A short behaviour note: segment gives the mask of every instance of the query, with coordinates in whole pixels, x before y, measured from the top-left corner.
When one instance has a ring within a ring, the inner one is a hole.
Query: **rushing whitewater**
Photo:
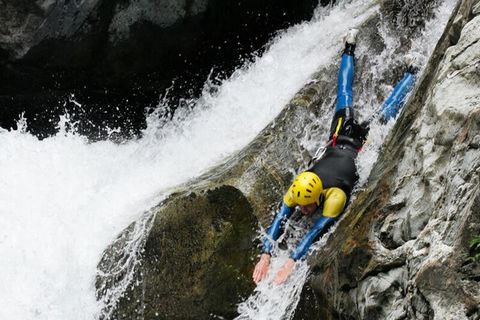
[[[118,144],[108,141],[89,143],[85,138],[75,134],[75,125],[65,117],[59,124],[59,134],[41,141],[26,132],[24,122],[20,121],[18,131],[0,130],[0,204],[0,254],[2,258],[0,264],[0,319],[96,319],[102,307],[96,300],[94,282],[97,264],[104,249],[124,228],[167,195],[175,186],[195,177],[245,145],[276,116],[293,95],[308,81],[312,73],[321,66],[334,62],[341,48],[341,36],[349,27],[361,24],[371,11],[378,9],[372,1],[359,1],[352,5],[340,4],[328,11],[320,10],[313,21],[294,26],[273,39],[263,56],[237,70],[230,78],[217,87],[207,85],[203,95],[196,101],[193,111],[179,112],[170,123],[160,123],[153,114],[141,139]],[[439,35],[438,22],[444,23],[449,9],[445,5],[417,44],[422,53],[427,57]],[[301,265],[299,273],[284,291],[288,298],[283,309],[292,314],[308,272],[306,265]],[[276,291],[266,284],[262,295],[267,307],[272,305]],[[385,50],[392,52],[396,45],[393,39]],[[379,146],[382,141],[374,141],[372,149]],[[310,150],[315,149],[314,143],[307,141]],[[161,101],[159,111],[169,102]],[[266,318],[281,318],[282,313]]]

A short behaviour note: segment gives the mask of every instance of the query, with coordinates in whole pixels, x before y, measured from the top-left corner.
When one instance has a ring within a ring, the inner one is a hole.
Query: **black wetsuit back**
[[[333,187],[337,187],[341,189],[349,196],[355,184],[358,180],[358,176],[355,161],[357,151],[353,148],[349,146],[341,146],[328,147],[322,157],[314,163],[312,167],[308,170],[318,175],[322,181],[324,190],[325,189]]]

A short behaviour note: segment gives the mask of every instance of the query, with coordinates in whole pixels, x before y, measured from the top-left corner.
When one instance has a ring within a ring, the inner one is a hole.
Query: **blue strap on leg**
[[[323,216],[317,220],[314,225],[311,229],[305,236],[290,257],[296,261],[304,256],[308,251],[310,247],[315,240],[321,233],[326,232],[329,226],[333,224],[336,220],[335,218],[325,217]]]
[[[271,225],[267,230],[267,234],[263,241],[263,247],[262,252],[266,253],[270,253],[272,251],[273,245],[270,240],[277,240],[282,232],[285,221],[290,217],[294,210],[295,209],[288,207],[284,202],[279,211],[276,215]]]
[[[414,85],[415,79],[414,74],[409,72],[405,72],[404,76],[400,82],[396,85],[393,91],[387,99],[383,105],[380,112],[383,120],[387,121],[394,117],[398,114],[400,110],[403,105],[406,95],[410,92]]]
[[[353,106],[353,92],[354,66],[354,56],[343,53],[342,57],[341,64],[338,76],[337,99],[336,108],[336,112],[345,108]]]

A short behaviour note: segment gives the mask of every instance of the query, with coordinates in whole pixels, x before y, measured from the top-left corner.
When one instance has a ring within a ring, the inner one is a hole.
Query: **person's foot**
[[[344,36],[344,40],[345,44],[355,45],[356,43],[356,37],[359,31],[359,30],[355,28],[350,28],[352,29],[349,29],[348,33]]]
[[[422,57],[417,53],[407,53],[404,58],[406,67],[407,67],[407,72],[414,74],[420,69],[421,59]]]

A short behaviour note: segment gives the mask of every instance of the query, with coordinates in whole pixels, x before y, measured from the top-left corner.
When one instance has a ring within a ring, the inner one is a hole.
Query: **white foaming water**
[[[239,304],[238,309],[239,316],[234,320],[250,320],[257,319],[266,320],[291,319],[294,315],[304,284],[307,279],[310,270],[306,260],[301,260],[296,263],[294,270],[286,282],[280,285],[275,285],[273,282],[276,274],[289,258],[289,250],[280,250],[274,242],[274,251],[277,255],[271,259],[270,269],[265,279],[258,284],[254,291],[247,300]],[[285,227],[289,236],[286,240],[287,246],[291,248],[297,244],[304,235],[308,224],[305,218],[298,223],[293,223],[287,222]],[[325,244],[331,234],[335,232],[336,226],[333,226],[321,239],[312,245],[312,251],[316,250]],[[286,238],[284,233],[277,241],[282,242]]]
[[[299,301],[303,286],[308,276],[309,270],[307,264],[302,261],[297,263],[295,271],[289,280],[280,286],[275,286],[272,282],[275,274],[281,267],[288,257],[288,251],[278,251],[278,256],[273,258],[268,277],[258,285],[252,295],[239,305],[238,309],[239,315],[236,320],[249,320],[260,319],[265,320],[290,319],[294,316],[295,309]],[[431,54],[442,33],[456,2],[447,0],[443,2],[435,12],[435,17],[426,23],[425,28],[421,35],[412,40],[412,45],[409,53],[415,53],[420,59],[421,68],[418,74],[419,78],[424,70],[426,61]],[[379,150],[395,121],[391,120],[385,125],[381,125],[377,119],[372,123],[367,144],[357,158],[357,165],[360,178],[357,186],[360,187],[365,184],[378,155]],[[373,79],[381,79],[375,75],[381,75],[388,68],[398,63],[403,63],[402,58],[393,54],[400,44],[396,38],[387,32],[388,28],[382,28],[382,36],[386,45],[381,55],[371,57],[374,61],[371,66],[369,73],[373,74]],[[354,83],[354,90],[357,95],[354,99],[355,107],[359,106],[357,114],[361,120],[377,112],[383,101],[379,101],[372,91],[372,84]],[[325,137],[307,132],[301,144],[313,154],[318,147],[318,141],[325,141]],[[319,242],[314,245],[311,252],[323,246],[330,234],[335,231],[333,227]],[[327,132],[329,123],[325,118],[330,119],[332,116],[319,119],[317,125]],[[393,86],[389,86],[383,83],[376,82],[373,85],[382,87],[386,96],[393,90]],[[363,48],[359,42],[356,52],[368,52],[368,48]],[[335,15],[337,14],[334,8],[330,14]],[[300,234],[296,234],[297,242],[299,241]],[[289,247],[293,247],[296,243],[289,243]],[[349,27],[356,25],[350,22]]]
[[[281,285],[275,285],[273,281],[275,274],[288,259],[288,254],[284,253],[272,260],[271,269],[266,279],[259,283],[254,292],[245,302],[240,304],[238,308],[240,315],[235,320],[264,319],[288,319],[292,317],[298,304],[304,283],[309,273],[309,269],[306,261],[301,261],[295,265],[295,269],[287,282]]]
[[[261,58],[237,71],[212,94],[205,93],[197,102],[194,111],[182,120],[178,119],[160,127],[151,119],[142,139],[116,144],[108,141],[89,143],[80,136],[62,129],[56,136],[40,141],[20,128],[15,131],[0,130],[0,204],[0,257],[0,299],[2,303],[0,319],[95,319],[103,306],[96,301],[94,284],[97,264],[103,251],[128,224],[138,218],[177,185],[187,181],[245,145],[279,113],[282,108],[320,66],[329,63],[340,49],[341,44],[338,40],[349,25],[362,23],[372,9],[368,2],[364,1],[315,22],[298,25],[279,35]]]

